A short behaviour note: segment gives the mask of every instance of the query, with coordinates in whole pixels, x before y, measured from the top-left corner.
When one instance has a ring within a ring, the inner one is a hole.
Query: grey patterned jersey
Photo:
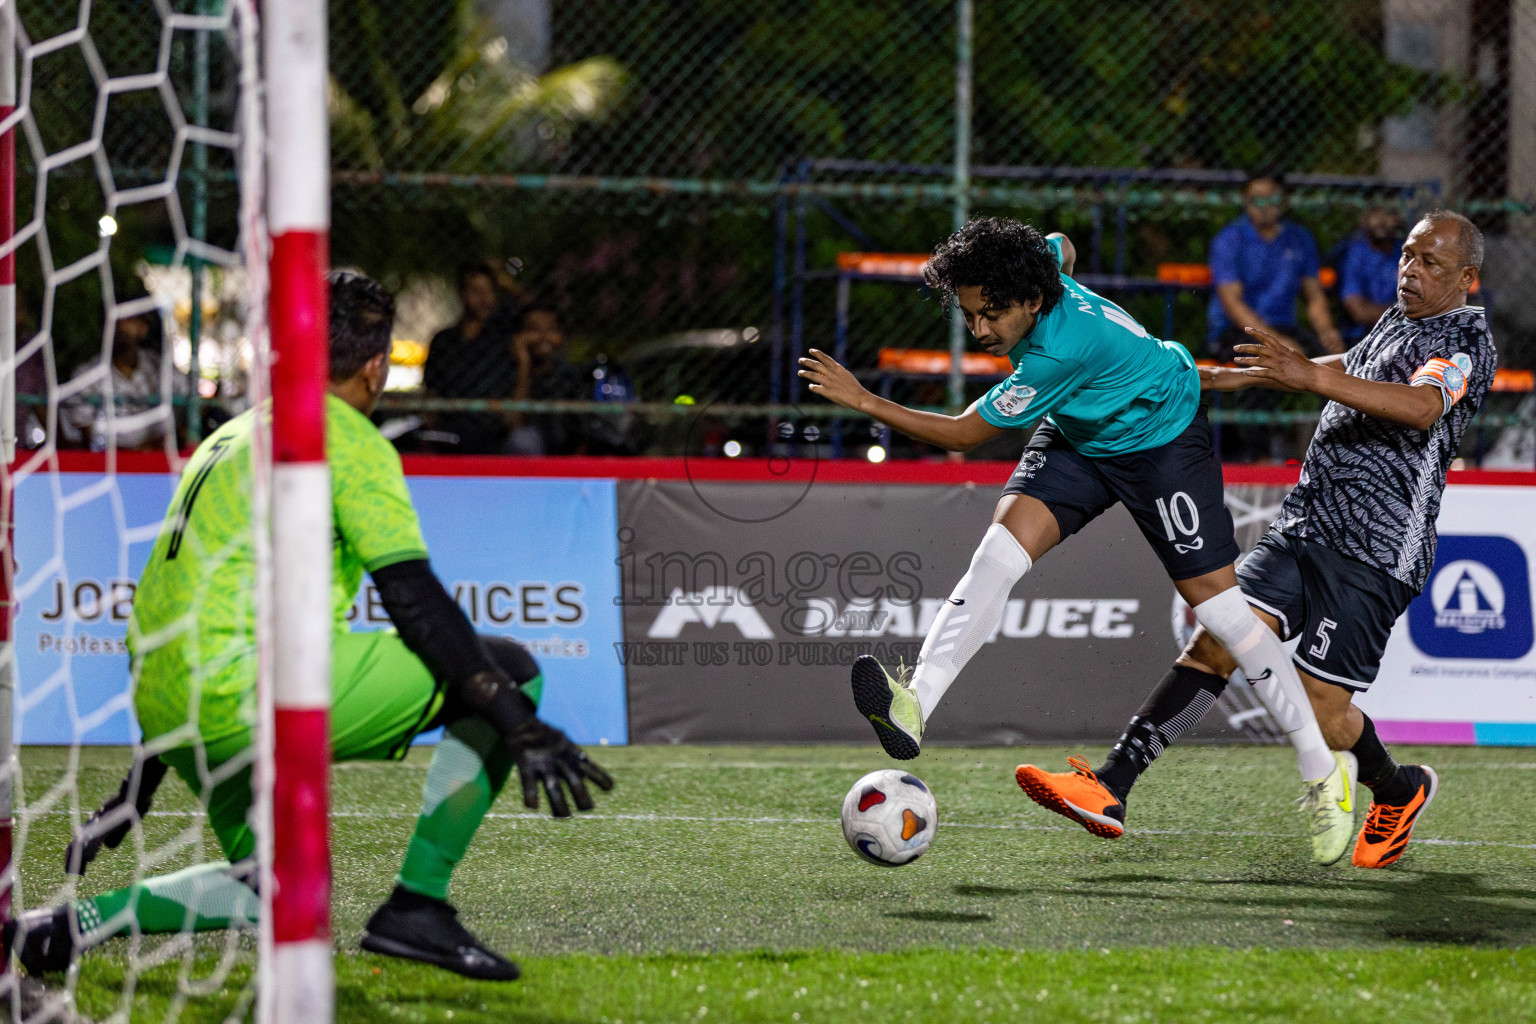
[[[1435,525],[1449,467],[1467,425],[1480,406],[1492,382],[1498,357],[1482,308],[1464,307],[1433,317],[1410,321],[1395,304],[1344,358],[1345,371],[1363,379],[1406,384],[1433,358],[1450,362],[1417,378],[1441,389],[1447,410],[1429,430],[1417,430],[1365,414],[1336,402],[1328,402],[1304,460],[1299,483],[1284,500],[1275,526],[1289,535],[1321,543],[1421,591],[1433,565],[1437,538]]]

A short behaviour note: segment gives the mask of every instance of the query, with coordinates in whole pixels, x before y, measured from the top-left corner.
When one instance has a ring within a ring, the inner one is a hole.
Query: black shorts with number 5
[[[1235,562],[1240,552],[1235,540],[1233,522],[1225,504],[1223,478],[1203,406],[1185,430],[1166,445],[1125,455],[1089,457],[1075,451],[1052,424],[1043,421],[1002,493],[1032,496],[1051,508],[1064,540],[1115,504],[1123,502],[1174,581],[1198,577]]]
[[[1387,574],[1325,546],[1271,529],[1238,568],[1238,582],[1250,604],[1278,618],[1283,640],[1301,638],[1293,659],[1300,670],[1314,677],[1359,693],[1368,689],[1377,674],[1392,627],[1416,595],[1416,591]]]

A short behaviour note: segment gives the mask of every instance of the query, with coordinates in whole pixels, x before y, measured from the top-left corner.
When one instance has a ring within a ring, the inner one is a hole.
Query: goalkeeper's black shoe
[[[488,949],[459,922],[456,910],[447,902],[414,893],[397,885],[390,898],[369,918],[360,945],[365,951],[414,960],[438,966],[462,975],[480,980],[509,981],[517,979],[520,973],[516,964]]]
[[[72,906],[67,905],[51,910],[43,909],[27,912],[17,919],[4,921],[3,929],[3,944],[6,951],[13,951],[28,974],[33,976],[63,972],[69,968],[74,947],[69,918],[73,911]]]

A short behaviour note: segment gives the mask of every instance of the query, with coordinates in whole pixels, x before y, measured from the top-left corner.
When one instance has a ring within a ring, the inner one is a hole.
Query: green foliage
[[[930,175],[886,174],[882,180],[944,182],[954,146],[955,44],[953,1],[764,0],[749,5],[730,0],[592,0],[551,6],[554,63],[572,68],[599,58],[625,70],[622,88],[608,88],[606,117],[540,117],[545,140],[511,154],[468,137],[532,138],[540,131],[476,132],[470,125],[497,122],[495,113],[460,116],[457,96],[445,125],[420,116],[404,148],[375,145],[357,165],[495,172],[510,166],[569,174],[773,180],[808,156],[899,162],[932,166]],[[1244,168],[1262,163],[1311,172],[1373,173],[1380,122],[1422,99],[1452,99],[1460,85],[1388,63],[1382,50],[1379,0],[1265,0],[1249,4],[1196,0],[1153,4],[1138,0],[997,0],[976,5],[974,159],[978,165]],[[491,252],[522,257],[530,286],[554,294],[589,345],[619,356],[630,342],[685,328],[768,324],[775,226],[772,200],[695,200],[647,195],[403,188],[337,192],[337,253],[401,281],[416,273],[443,273],[466,257]],[[1210,203],[1145,205],[1133,211],[1127,270],[1145,273],[1160,259],[1203,260],[1210,236],[1238,212],[1234,195]],[[881,345],[943,345],[946,327],[927,304],[885,288],[855,296],[853,350],[863,366]],[[947,203],[834,202],[884,249],[926,252],[950,228]],[[1064,190],[1032,207],[986,208],[1074,231],[1087,247],[1089,200]],[[812,207],[807,266],[822,269],[857,241]],[[1352,229],[1358,210],[1323,206],[1301,212],[1325,248]],[[831,344],[831,289],[808,285],[806,343]],[[759,396],[766,383],[744,372],[718,374],[713,385],[740,400]],[[1203,303],[1180,301],[1175,332],[1197,345],[1204,335]],[[337,139],[386,137],[375,127],[354,132],[351,111],[337,118]],[[1126,301],[1151,324],[1162,324],[1156,296]],[[457,79],[447,71],[422,92]],[[453,140],[432,149],[433,131]]]
[[[538,76],[518,66],[475,0],[330,0],[332,161],[341,170],[774,180],[804,157],[830,157],[929,165],[934,174],[887,174],[885,181],[943,182],[954,150],[955,0],[596,0],[550,4],[552,70]],[[1308,172],[1373,173],[1382,118],[1474,95],[1471,83],[1402,68],[1384,58],[1380,0],[1094,0],[990,0],[976,5],[974,162],[983,165],[1242,168],[1265,163]],[[771,199],[697,199],[649,194],[342,185],[334,191],[334,256],[401,284],[416,274],[449,275],[458,263],[492,253],[523,258],[528,286],[560,300],[582,348],[620,355],[628,344],[678,329],[769,324],[776,209]],[[39,158],[90,138],[99,93],[86,47],[70,45],[35,61],[31,81],[40,153],[21,146],[23,211],[33,193],[27,171]],[[113,96],[102,141],[117,189],[162,179],[174,150],[170,119],[153,89]],[[1133,211],[1127,270],[1145,273],[1159,259],[1203,259],[1206,241],[1237,208],[1222,203],[1145,205]],[[162,29],[156,7],[142,0],[100,0],[89,7],[89,48],[110,76],[153,68]],[[105,202],[88,158],[51,174],[49,212],[56,267],[95,248],[94,222]],[[883,249],[925,251],[948,230],[949,209],[941,195],[919,202],[835,202]],[[943,344],[943,325],[911,295],[891,302],[868,293],[855,300],[854,351],[865,356],[883,344]],[[116,280],[128,281],[145,245],[172,240],[171,217],[159,201],[122,211],[109,257]],[[1032,205],[987,208],[1087,233],[1089,201],[1065,189]],[[21,24],[34,42],[72,29],[81,7],[42,0],[20,0]],[[212,150],[214,243],[229,247],[235,221],[228,151]],[[821,269],[856,242],[821,211],[808,211],[808,266]],[[233,128],[235,93],[228,39],[211,44],[214,127]],[[57,306],[59,337],[96,345],[101,317],[84,302]],[[195,33],[178,31],[170,44],[169,71],[183,102],[189,102]],[[826,345],[831,336],[831,289],[810,285],[806,341]],[[1349,229],[1356,211],[1343,207],[1303,211],[1325,247]],[[750,380],[725,373],[714,383],[742,400],[764,389],[754,370]],[[1195,339],[1204,332],[1197,302],[1180,301],[1178,333]],[[41,303],[37,254],[22,253],[24,287]],[[224,11],[230,0],[175,0],[175,11]],[[182,215],[190,220],[189,159],[183,154]]]
[[[387,132],[402,123],[413,105],[461,51],[474,26],[474,0],[329,0],[330,70],[336,86],[361,115]]]
[[[634,85],[623,116],[579,131],[561,169],[591,173],[771,178],[783,162],[807,156],[839,156],[931,162],[946,160],[953,148],[952,0],[922,0],[897,4],[848,3],[837,0],[771,0],[753,4],[708,0],[662,4],[599,0],[593,3],[554,5],[553,14],[558,60],[594,52],[611,54],[634,73]]]
[[[603,118],[623,92],[627,74],[616,61],[598,54],[537,76],[508,57],[508,42],[486,21],[474,19],[474,4],[418,4],[409,11],[367,0],[347,7],[339,39],[333,42],[331,104],[333,161],[342,168],[474,173],[495,173],[540,166],[545,154],[562,145],[578,122]]]
[[[1433,77],[1390,64],[1383,54],[1378,0],[1269,0],[1246,4],[1193,0],[1153,4],[1138,0],[999,0],[978,5],[975,32],[975,160],[983,164],[1137,167],[1246,167],[1260,162],[1314,172],[1371,172],[1375,161],[1374,131],[1384,116],[1402,113],[1438,83]],[[663,4],[602,0],[555,7],[555,35],[566,60],[590,53],[610,53],[636,76],[628,117],[585,130],[566,164],[583,172],[763,177],[801,156],[943,164],[953,151],[955,72],[954,2],[948,0],[885,4],[830,0],[771,0],[751,5],[715,0]]]

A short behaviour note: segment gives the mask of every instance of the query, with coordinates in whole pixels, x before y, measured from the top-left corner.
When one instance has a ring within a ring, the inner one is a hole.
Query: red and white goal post
[[[197,261],[245,283],[239,300],[250,370],[245,396],[253,406],[271,399],[271,431],[259,431],[253,470],[260,652],[256,816],[262,893],[254,1001],[257,1018],[265,1024],[325,1024],[334,1017],[328,806],[332,507],[326,458],[324,401],[329,377],[328,296],[329,171],[326,4],[315,0],[208,0],[183,13],[188,5],[140,4],[147,36],[160,42],[154,69],[113,76],[91,34],[109,31],[86,0],[77,3],[76,17],[52,20],[0,0],[0,917],[33,907],[63,905],[78,895],[75,883],[56,884],[62,847],[53,841],[92,809],[78,791],[79,736],[98,723],[76,721],[77,742],[63,772],[33,767],[12,747],[30,709],[25,678],[18,688],[13,641],[19,601],[44,601],[37,564],[18,566],[12,529],[18,487],[52,485],[57,518],[89,502],[62,481],[56,427],[61,404],[90,376],[108,378],[115,320],[126,315],[110,285],[114,216],[136,203],[179,204],[185,169],[177,160],[197,146],[226,149],[240,188],[236,245],[221,250],[191,230],[178,208],[167,218],[177,237],[171,271],[182,271]],[[26,173],[46,198],[51,175],[98,178],[105,204],[99,250],[64,266],[48,247],[48,219],[62,214],[30,196],[19,197],[31,220],[17,228],[16,160],[18,134],[26,141]],[[109,98],[140,92],[161,99],[177,141],[165,178],[123,185],[109,168],[110,152],[101,122],[119,115]],[[24,94],[34,66],[61,53],[79,54],[97,97],[96,120],[86,139],[60,152],[38,131],[31,97]],[[46,356],[49,380],[44,426],[39,444],[18,452],[16,268],[18,250],[40,263],[45,297],[22,354]],[[166,50],[199,34],[226,42],[239,89],[230,125],[187,124],[192,106]],[[63,285],[99,277],[102,281],[102,357],[83,371],[54,365],[53,298]],[[190,999],[232,985],[228,956],[208,976],[192,978],[195,952],[188,934],[180,945],[140,946],[137,934],[126,967],[123,1013],[132,1005],[133,978],[181,959],[183,995]],[[100,482],[83,489],[112,499],[118,481],[111,386],[95,402],[107,424]],[[153,536],[156,523],[118,523],[118,546],[124,550]],[[0,965],[0,1003],[23,1006],[10,964]],[[202,842],[185,830],[157,851],[185,856]],[[173,397],[158,395],[159,406],[132,419],[174,422]],[[53,531],[60,538],[52,570],[67,581],[68,528]],[[36,770],[41,800],[14,799],[17,842],[12,844],[13,799]],[[71,689],[67,658],[45,689]],[[34,887],[27,881],[34,863],[53,862]],[[27,850],[28,828],[46,837]],[[59,1008],[44,1009],[35,1019],[55,1019]],[[174,467],[174,428],[165,447]],[[71,999],[74,971],[62,983]],[[135,866],[136,878],[159,862]]]
[[[260,987],[261,1018],[283,1024],[332,1019],[334,986],[329,912],[330,882],[328,811],[331,632],[332,504],[325,444],[325,397],[329,376],[328,312],[329,146],[327,99],[327,5],[313,0],[266,0],[264,30],[267,108],[267,213],[271,242],[269,319],[271,334],[272,437],[271,684],[272,790],[269,871],[263,871],[263,965],[268,983]]]

